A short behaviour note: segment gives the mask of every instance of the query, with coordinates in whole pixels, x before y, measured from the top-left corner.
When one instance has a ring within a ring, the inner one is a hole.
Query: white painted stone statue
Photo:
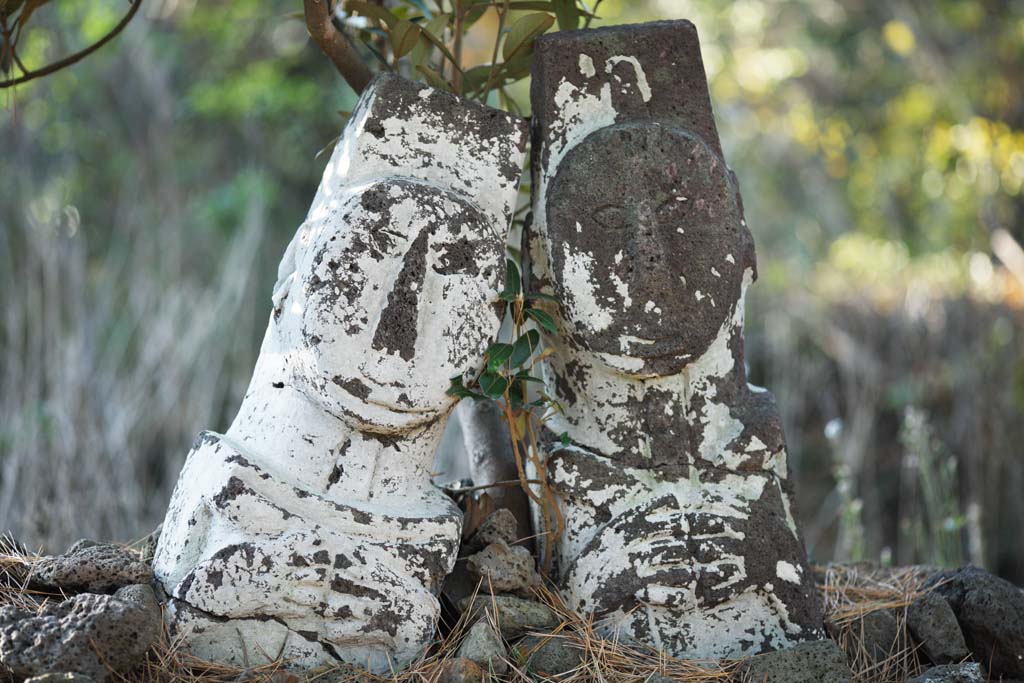
[[[552,34],[536,40],[532,90],[533,160],[532,289],[555,294],[561,303],[558,334],[545,339],[555,352],[542,366],[547,391],[565,407],[549,424],[552,434],[567,432],[571,444],[548,446],[549,474],[566,522],[565,533],[545,550],[553,555],[555,576],[572,608],[595,615],[601,631],[665,649],[671,655],[692,658],[742,657],[822,637],[820,608],[793,512],[783,430],[770,393],[747,385],[742,338],[744,293],[756,276],[754,244],[745,222],[736,179],[723,160],[694,26],[681,21]]]
[[[526,140],[525,124],[520,119],[393,76],[380,76],[367,88],[328,164],[310,212],[285,252],[273,294],[273,311],[250,386],[238,414],[225,435],[205,432],[197,438],[183,469],[164,524],[153,567],[168,596],[168,617],[193,654],[222,663],[253,665],[283,656],[295,665],[310,666],[342,660],[379,672],[403,666],[416,658],[433,637],[439,609],[436,593],[457,556],[462,515],[452,501],[430,483],[430,467],[454,399],[446,395],[450,376],[477,373],[485,349],[501,324],[494,304],[503,279],[505,238],[514,208]]]

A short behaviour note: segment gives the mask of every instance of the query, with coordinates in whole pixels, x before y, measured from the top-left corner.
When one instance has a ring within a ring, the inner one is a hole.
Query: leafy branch
[[[540,335],[537,329],[527,329],[529,322],[552,334],[558,334],[553,317],[541,307],[556,302],[552,296],[539,293],[524,293],[519,269],[511,259],[506,264],[506,282],[499,298],[509,306],[513,328],[512,341],[492,343],[487,349],[481,374],[467,384],[461,375],[452,378],[447,393],[455,397],[497,401],[509,427],[520,486],[540,509],[549,546],[559,539],[564,530],[564,520],[547,478],[547,456],[539,446],[538,432],[552,417],[563,410],[561,405],[542,390],[531,392],[530,383],[543,384],[543,380],[533,374],[534,368],[552,353],[551,348],[541,350]],[[531,464],[539,478],[533,481],[527,477],[526,462]],[[550,570],[551,552],[545,555],[545,573]],[[568,436],[563,433],[560,438],[567,444]]]

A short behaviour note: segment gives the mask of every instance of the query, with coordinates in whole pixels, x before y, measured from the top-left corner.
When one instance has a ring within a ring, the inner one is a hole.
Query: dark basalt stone
[[[935,592],[927,592],[914,600],[908,608],[907,625],[915,641],[919,643],[924,654],[930,662],[937,665],[948,664],[961,661],[967,657],[969,653],[955,614],[945,599]]]
[[[939,573],[930,581],[935,587],[933,591],[946,599],[956,616],[967,645],[976,661],[983,662],[989,667],[991,675],[1007,678],[1024,678],[1024,591],[1011,583],[975,566],[968,566],[956,571]]]
[[[735,677],[736,681],[744,683],[853,683],[853,675],[847,663],[845,655],[836,643],[830,640],[799,644],[789,649],[761,655],[744,661],[740,666]]]

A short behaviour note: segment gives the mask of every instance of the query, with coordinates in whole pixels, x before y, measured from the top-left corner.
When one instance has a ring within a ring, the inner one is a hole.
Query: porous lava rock
[[[801,643],[791,648],[757,656],[744,661],[740,666],[735,678],[742,683],[853,683],[853,676],[843,651],[836,643],[829,639],[815,642]]]
[[[920,644],[923,653],[932,664],[939,665],[960,662],[968,656],[969,652],[955,614],[946,599],[936,592],[929,591],[916,598],[910,605],[907,612],[907,626],[915,641]]]
[[[985,664],[993,677],[1024,678],[1024,592],[1017,586],[978,567],[968,566],[955,571],[941,573],[932,578],[935,592],[946,599],[956,616],[965,640],[974,660]]]
[[[12,607],[0,608],[0,662],[17,677],[30,677],[59,672],[69,672],[90,677],[97,682],[106,680],[110,671],[123,673],[140,664],[145,653],[158,637],[161,629],[160,609],[150,585],[140,584],[120,588],[114,595],[80,594],[59,602],[47,602],[38,612]]]
[[[147,584],[153,582],[153,573],[151,567],[130,550],[118,545],[82,540],[73,545],[62,555],[42,557],[33,564],[32,580],[35,584],[68,592],[108,593],[130,584]]]

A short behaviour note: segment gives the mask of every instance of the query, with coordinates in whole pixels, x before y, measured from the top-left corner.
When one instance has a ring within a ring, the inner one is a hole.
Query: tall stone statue
[[[196,439],[172,498],[155,559],[155,573],[169,596],[169,618],[194,654],[224,663],[253,665],[281,656],[306,667],[341,660],[384,672],[412,661],[433,638],[439,607],[436,595],[457,554],[462,516],[453,502],[431,484],[429,469],[454,399],[445,394],[452,375],[474,374],[500,323],[494,304],[504,276],[504,244],[516,197],[526,140],[525,123],[514,117],[393,76],[380,76],[366,89],[328,164],[311,209],[285,253],[273,293],[273,310],[251,383],[238,414],[225,435],[205,432]]]
[[[555,351],[542,368],[547,389],[565,408],[550,427],[554,433],[567,432],[572,443],[548,447],[549,472],[566,524],[565,533],[545,550],[553,555],[556,577],[573,607],[596,615],[602,631],[638,640],[687,658],[746,656],[821,636],[821,617],[802,541],[794,520],[783,430],[771,394],[747,384],[743,352],[743,299],[756,274],[754,243],[745,223],[737,181],[724,161],[711,106],[695,28],[687,21],[552,34],[536,40],[532,90],[533,221],[530,248],[535,290],[553,292],[561,302],[559,333],[546,339]]]

